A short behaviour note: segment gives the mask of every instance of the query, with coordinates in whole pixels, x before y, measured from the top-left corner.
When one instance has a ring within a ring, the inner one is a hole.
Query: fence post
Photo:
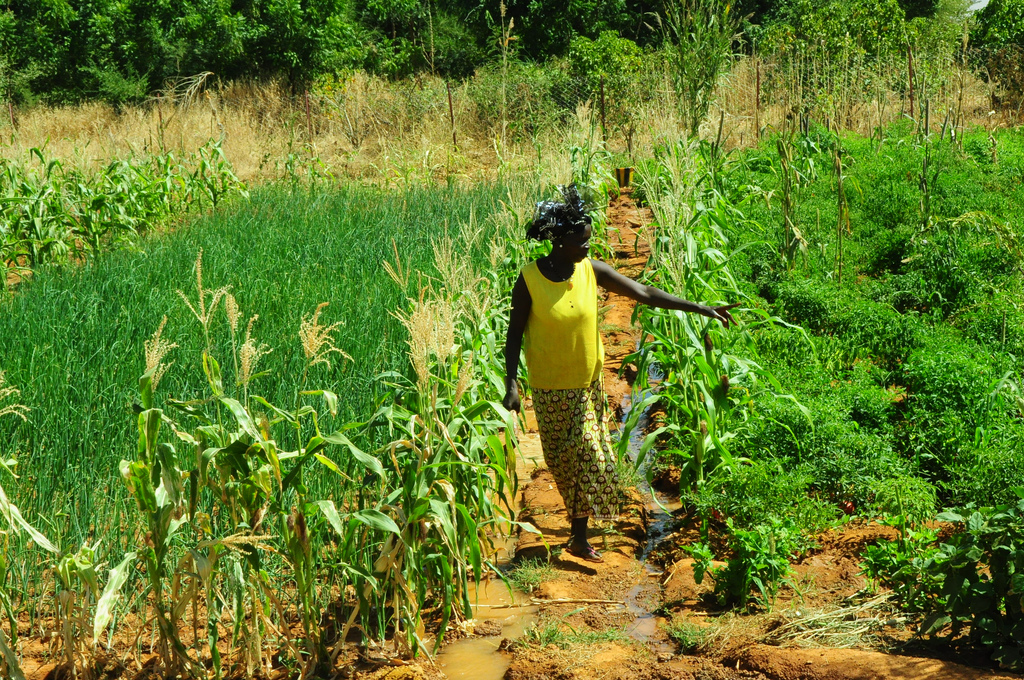
[[[755,138],[758,143],[760,139],[760,105],[761,79],[760,62],[755,53],[754,59],[755,61],[756,75],[755,98]]]
[[[308,89],[304,89],[304,103],[307,122],[307,141],[310,146],[312,146],[313,142],[310,107]]]
[[[907,50],[908,76],[909,86],[909,96],[910,114],[915,123],[917,120],[917,115],[915,107],[914,92],[914,74],[912,49],[908,43]]]
[[[454,116],[451,90],[450,83],[446,81],[446,85],[452,133],[453,145],[455,151],[459,151],[458,150],[455,121]]]

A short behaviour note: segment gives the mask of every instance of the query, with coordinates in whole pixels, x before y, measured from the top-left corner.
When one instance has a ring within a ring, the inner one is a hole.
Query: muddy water
[[[449,680],[501,680],[511,663],[509,657],[499,652],[498,647],[503,638],[514,639],[522,635],[527,628],[536,621],[537,607],[531,604],[528,596],[518,592],[510,593],[508,587],[497,578],[479,584],[474,607],[474,619],[479,625],[498,620],[502,629],[500,635],[465,638],[446,647],[438,657],[438,665]]]
[[[469,596],[473,607],[473,617],[478,626],[494,621],[500,622],[501,634],[485,637],[472,636],[458,641],[444,648],[437,658],[438,666],[449,680],[499,680],[503,678],[510,664],[510,658],[497,650],[502,638],[517,639],[537,620],[538,607],[531,604],[529,596],[517,591],[511,591],[498,577],[476,584],[476,591]],[[526,483],[543,460],[537,440],[534,446],[527,446],[525,441],[521,441],[517,463],[517,474],[521,485]],[[515,555],[516,540],[513,533],[502,545],[498,545],[493,559],[500,567],[508,564]],[[517,495],[515,513],[521,510]]]

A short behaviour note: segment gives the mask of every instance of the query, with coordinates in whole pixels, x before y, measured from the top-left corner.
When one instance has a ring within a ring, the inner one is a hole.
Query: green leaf
[[[220,368],[218,362],[212,357],[204,351],[202,357],[203,369],[214,396],[219,397],[224,397],[224,392]]]
[[[283,410],[272,404],[267,400],[261,396],[253,395],[252,398],[253,399],[264,406],[270,409],[279,416],[283,418],[290,423],[295,423],[295,418],[293,414]]]
[[[0,650],[6,662],[10,676],[10,680],[25,680],[25,676],[18,663],[17,655],[8,643],[8,639],[3,630],[0,630]]]
[[[231,411],[242,430],[253,439],[257,441],[261,439],[260,435],[251,418],[243,406],[236,400],[232,398],[221,396],[220,401]]]
[[[321,510],[328,522],[342,540],[346,540],[347,538],[342,521],[333,500],[322,500],[314,503]]]
[[[332,434],[325,436],[323,440],[336,445],[342,445],[347,447],[355,460],[368,470],[380,476],[384,476],[384,470],[382,465],[378,459],[371,455],[364,452],[353,444],[350,439],[339,431]]]
[[[6,495],[2,486],[0,486],[0,512],[7,520],[13,531],[17,532],[19,528],[24,530],[38,546],[46,550],[55,554],[59,552],[57,548],[44,536],[29,523],[25,520],[17,506],[11,503]]]
[[[945,627],[950,624],[952,620],[949,616],[945,615],[941,612],[936,612],[931,614],[922,622],[920,630],[920,635],[935,635]]]
[[[336,394],[327,390],[315,390],[311,391],[303,391],[302,394],[307,395],[321,395],[325,400],[332,416],[336,417],[338,412],[338,398]]]
[[[401,533],[399,528],[392,518],[377,510],[373,509],[365,509],[350,514],[351,517],[368,526],[375,529],[392,533],[397,535]]]

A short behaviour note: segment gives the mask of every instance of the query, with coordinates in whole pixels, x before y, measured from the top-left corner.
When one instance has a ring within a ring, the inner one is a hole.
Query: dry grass
[[[46,147],[48,155],[80,167],[96,167],[112,159],[164,149],[182,156],[213,139],[220,140],[228,160],[242,180],[250,182],[311,176],[360,179],[385,184],[453,180],[479,181],[523,171],[543,182],[564,182],[570,171],[566,147],[581,140],[592,127],[597,107],[582,105],[569,119],[503,144],[502,122],[484,117],[471,96],[468,83],[451,89],[457,147],[453,143],[445,81],[430,76],[396,83],[360,74],[319,87],[315,93],[294,95],[281,83],[240,82],[208,86],[206,91],[188,97],[168,92],[144,105],[128,107],[118,112],[108,105],[94,102],[71,107],[39,107],[20,113],[16,132],[5,117],[0,121],[0,134],[11,142],[0,147],[0,157],[25,158],[30,147]],[[853,95],[863,74],[856,65],[844,70],[822,63],[839,75],[827,94],[805,92],[793,67],[763,59],[742,58],[722,80],[713,109],[701,132],[705,136],[715,135],[722,114],[729,147],[745,147],[756,143],[759,130],[781,127],[799,108],[809,106],[815,118],[834,118],[842,127],[866,135],[906,114],[908,107],[903,92],[883,88],[870,97]],[[992,127],[1012,122],[989,114],[989,103],[996,90],[970,74],[953,74],[933,93],[931,123],[937,133],[947,115],[962,112],[961,123]],[[656,145],[678,139],[683,128],[668,75],[648,77],[654,85],[649,100],[632,108],[636,132],[631,140],[635,158],[648,155]],[[628,147],[619,127],[609,124],[608,149],[624,153]],[[901,65],[894,63],[879,74],[878,82],[902,84]],[[762,81],[760,107],[755,107],[758,70]],[[814,70],[820,67],[807,61],[799,67]]]
[[[801,610],[781,615],[775,626],[760,639],[763,643],[780,646],[845,648],[874,646],[878,641],[878,634],[888,626],[907,622],[907,617],[894,618],[894,609],[889,602],[894,595],[887,592],[861,602],[814,611]]]
[[[896,62],[868,67],[853,62],[845,68],[811,58],[795,66],[786,61],[752,57],[738,60],[732,70],[721,82],[716,95],[716,103],[702,129],[702,135],[710,137],[717,133],[719,118],[723,112],[729,147],[748,147],[756,144],[760,134],[773,129],[782,129],[792,121],[795,112],[810,109],[812,117],[820,121],[827,119],[842,129],[870,137],[878,127],[884,127],[910,115],[909,100],[902,88],[907,79],[905,62]],[[929,89],[916,91],[917,102],[930,101],[930,132],[939,133],[948,113],[949,121],[958,120],[966,129],[978,124],[988,128],[1015,125],[1011,112],[1000,112],[997,117],[990,116],[990,104],[999,87],[984,82],[970,72],[962,71],[951,65],[945,83],[930,83]],[[827,92],[808,92],[800,79],[800,68],[827,83]],[[889,84],[868,93],[862,93],[863,81]],[[756,105],[760,74],[760,107]],[[834,73],[829,78],[821,74]]]

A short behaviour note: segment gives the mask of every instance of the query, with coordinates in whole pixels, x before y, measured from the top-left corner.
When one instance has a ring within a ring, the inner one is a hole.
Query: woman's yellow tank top
[[[597,315],[597,290],[596,277],[589,258],[576,264],[573,275],[565,282],[552,282],[540,272],[536,260],[521,270],[532,300],[525,332],[526,362],[531,387],[541,389],[570,389],[587,387],[601,376],[604,358],[602,341],[598,330]]]

